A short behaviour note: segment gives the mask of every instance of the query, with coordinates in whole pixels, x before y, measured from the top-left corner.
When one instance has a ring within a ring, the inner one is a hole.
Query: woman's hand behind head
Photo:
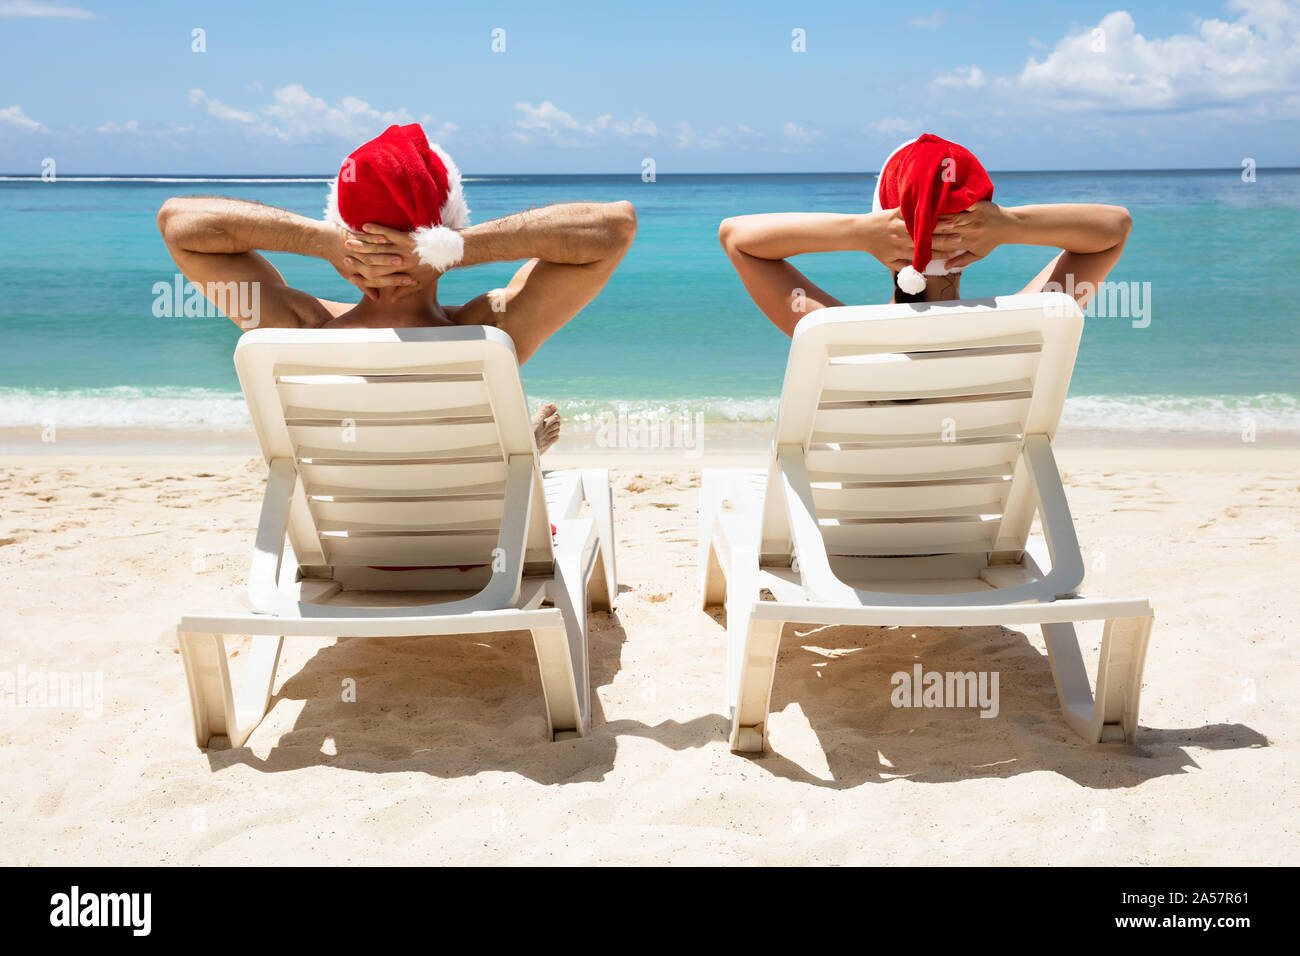
[[[991,201],[982,201],[961,212],[939,217],[934,234],[937,243],[941,236],[950,250],[965,250],[945,263],[949,270],[962,268],[971,263],[985,257],[1002,243],[1003,229],[1006,219],[1003,209]]]

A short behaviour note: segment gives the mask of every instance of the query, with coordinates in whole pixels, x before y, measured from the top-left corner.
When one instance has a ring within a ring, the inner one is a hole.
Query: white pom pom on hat
[[[905,293],[912,295],[923,293],[926,288],[926,280],[923,274],[918,272],[912,265],[908,265],[898,272],[897,285]]]
[[[417,255],[422,262],[442,272],[460,262],[464,253],[464,239],[458,231],[442,226],[429,226],[415,230],[411,235]]]

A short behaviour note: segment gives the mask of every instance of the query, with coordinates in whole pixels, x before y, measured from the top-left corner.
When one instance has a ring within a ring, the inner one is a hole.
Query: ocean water
[[[1088,319],[1067,406],[1066,426],[1168,433],[1238,433],[1248,418],[1259,433],[1300,434],[1300,170],[1262,170],[1247,184],[1236,170],[994,174],[997,201],[1006,204],[1094,201],[1127,205],[1134,217],[1134,231],[1112,279],[1143,289],[1150,322],[1098,315]],[[177,273],[155,229],[155,211],[169,195],[212,193],[248,198],[318,217],[328,185],[324,177],[287,177],[22,179],[0,180],[0,428],[55,422],[59,427],[240,428],[247,423],[230,356],[241,330],[224,318],[155,318],[154,284]],[[523,370],[530,399],[557,401],[572,422],[619,410],[751,422],[773,419],[789,342],[753,307],[715,240],[718,222],[731,214],[792,210],[847,211],[869,209],[875,174],[668,175],[648,184],[633,176],[516,176],[468,178],[465,189],[476,223],[525,208],[563,201],[631,199],[641,223],[634,247],[599,298],[543,347]],[[803,256],[798,263],[814,281],[851,304],[887,301],[890,287],[886,270],[865,254]],[[965,272],[962,295],[976,297],[1017,292],[1054,254],[1045,248],[1003,247]],[[279,254],[271,257],[290,284],[322,296],[352,301],[358,294],[324,262]],[[444,302],[459,302],[507,280],[515,265],[496,264],[451,272],[439,287]]]

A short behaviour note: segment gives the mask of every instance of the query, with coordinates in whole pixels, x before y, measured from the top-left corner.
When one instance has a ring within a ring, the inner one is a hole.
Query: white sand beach
[[[1261,445],[1123,450],[1062,442],[1058,452],[1089,568],[1089,593],[1150,597],[1157,616],[1146,668],[1139,744],[1088,746],[1064,726],[1038,629],[786,629],[773,698],[770,754],[754,760],[729,753],[724,738],[722,612],[699,610],[696,586],[696,514],[700,465],[758,464],[760,454],[679,455],[566,451],[564,442],[544,463],[611,465],[622,592],[615,613],[592,616],[593,716],[590,737],[548,743],[539,680],[528,636],[287,641],[269,714],[243,749],[205,752],[194,747],[184,673],[171,629],[181,612],[239,607],[265,467],[251,455],[8,454],[0,479],[0,565],[9,592],[0,625],[0,670],[9,675],[88,673],[102,677],[102,704],[57,708],[6,695],[0,721],[0,864],[722,864],[1294,864],[1300,856],[1300,716],[1295,579],[1300,562],[1300,454]],[[890,675],[918,663],[937,670],[992,670],[1000,673],[1000,714],[891,708]],[[343,679],[357,680],[357,702],[341,701]]]

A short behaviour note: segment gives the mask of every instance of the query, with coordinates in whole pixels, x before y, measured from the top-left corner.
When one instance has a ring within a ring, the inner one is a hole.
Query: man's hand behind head
[[[392,289],[390,301],[396,302],[426,290],[435,285],[442,272],[419,260],[411,235],[379,225],[366,223],[363,233],[348,233],[344,244],[346,253],[345,264],[355,270],[356,282],[368,295],[381,289]]]

